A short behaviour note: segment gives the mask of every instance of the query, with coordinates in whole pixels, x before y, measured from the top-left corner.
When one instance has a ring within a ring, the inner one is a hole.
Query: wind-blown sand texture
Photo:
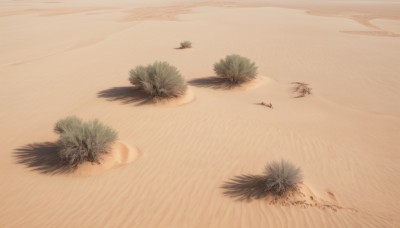
[[[400,221],[400,60],[400,5],[398,1],[234,1],[130,1],[92,0],[16,1],[0,1],[0,140],[0,227],[253,227],[400,227]],[[86,119],[97,118],[116,129],[124,143],[140,148],[140,156],[133,162],[86,177],[75,177],[40,172],[18,162],[20,151],[41,147],[41,152],[51,154],[57,137],[52,131],[54,122],[68,115],[76,115]],[[240,201],[223,193],[222,185],[235,176],[260,173],[267,162],[284,158],[303,169],[304,178],[300,193],[289,201],[280,202],[270,198]],[[151,63],[157,60],[167,61],[178,68],[190,86],[196,99],[184,105],[137,105],[141,98],[135,96],[128,80],[128,71],[136,66]],[[266,77],[265,83],[251,89],[222,89],[208,80],[214,77],[213,63],[230,54],[239,54],[256,62],[260,74]],[[312,94],[296,99],[291,82],[303,82],[312,86]],[[176,48],[181,40],[191,40],[193,48],[183,51]],[[273,102],[273,110],[256,104],[260,101]]]

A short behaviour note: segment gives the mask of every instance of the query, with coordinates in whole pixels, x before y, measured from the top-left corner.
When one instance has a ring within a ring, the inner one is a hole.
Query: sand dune
[[[399,151],[400,133],[400,70],[399,5],[395,2],[361,2],[309,1],[305,3],[289,1],[184,2],[87,0],[83,1],[60,1],[53,3],[38,1],[4,1],[0,3],[0,123],[2,127],[0,161],[0,227],[398,227],[400,208],[400,155]],[[82,167],[82,177],[56,175],[27,167],[28,162],[52,162],[41,159],[36,160],[24,155],[24,151],[41,148],[43,153],[52,154],[56,136],[52,131],[54,122],[68,115],[76,115],[86,119],[97,118],[116,129],[123,143],[132,146],[130,154],[122,144],[115,145],[120,149],[102,166]],[[303,169],[302,194],[288,205],[277,204],[268,199],[241,201],[223,194],[222,185],[234,176],[260,173],[266,163],[285,158]],[[128,71],[136,66],[151,63],[156,60],[167,61],[178,68],[188,83],[193,94],[185,105],[138,105],[128,81]],[[247,57],[256,62],[265,81],[250,89],[223,89],[214,82],[213,64],[225,56],[234,53]],[[312,88],[312,94],[298,99],[291,82],[305,82]],[[193,49],[183,51],[175,49],[183,39],[193,42]],[[257,104],[261,102],[273,103],[273,110]]]

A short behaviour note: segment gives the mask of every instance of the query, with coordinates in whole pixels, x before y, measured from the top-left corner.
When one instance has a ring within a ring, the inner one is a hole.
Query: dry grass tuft
[[[296,98],[305,97],[307,95],[311,95],[311,89],[308,84],[301,82],[293,82],[290,84],[295,84],[295,87],[293,88],[293,92],[298,94],[297,95]]]

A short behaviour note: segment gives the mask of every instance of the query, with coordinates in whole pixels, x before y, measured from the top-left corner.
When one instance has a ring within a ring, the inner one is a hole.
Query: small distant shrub
[[[301,82],[294,82],[291,84],[295,84],[295,88],[294,86],[293,91],[294,92],[298,94],[297,98],[304,97],[311,94],[311,90],[312,90],[309,86],[308,84]]]
[[[170,65],[166,62],[156,62],[146,66],[138,66],[130,71],[130,75],[129,80],[134,86],[142,90],[152,98],[163,98],[178,97],[184,94],[187,88],[187,86],[183,78],[179,72],[175,67]]]
[[[218,62],[214,64],[214,70],[217,76],[227,79],[231,84],[240,84],[251,80],[255,78],[257,74],[257,68],[254,62],[252,62],[247,58],[237,55],[229,55],[222,59]]]
[[[108,152],[110,145],[117,140],[117,132],[97,120],[93,120],[85,122],[75,116],[71,116],[58,121],[54,126],[54,130],[59,136],[57,143],[59,147],[58,155],[63,162],[68,165],[75,168],[80,164],[84,162],[89,162],[100,163],[100,156]]]
[[[184,41],[180,43],[180,47],[181,49],[192,48],[192,43],[189,41]]]
[[[266,165],[265,170],[266,177],[265,182],[265,191],[278,195],[281,195],[295,188],[296,185],[302,181],[302,174],[300,169],[296,167],[292,164],[284,160],[279,161],[281,162],[273,162]]]
[[[270,103],[261,102],[257,104],[273,109],[272,103],[271,103]]]

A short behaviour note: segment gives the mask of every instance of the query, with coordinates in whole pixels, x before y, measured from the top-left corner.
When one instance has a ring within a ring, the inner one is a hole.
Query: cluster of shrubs
[[[55,133],[60,134],[57,143],[59,149],[58,154],[60,159],[64,165],[74,169],[84,162],[100,163],[102,155],[108,153],[112,144],[116,142],[118,135],[116,131],[98,121],[97,119],[84,122],[76,116],[71,116],[60,120],[55,124],[54,129]],[[226,189],[226,194],[236,197],[247,198],[255,197],[260,198],[271,194],[280,196],[291,191],[296,189],[297,185],[301,182],[303,177],[301,170],[285,160],[278,162],[272,162],[266,165],[263,176],[255,176],[247,175],[236,177],[222,187]],[[160,68],[170,66],[161,63],[156,64],[161,64]],[[153,67],[150,66],[153,72]]]
[[[116,142],[118,136],[116,131],[96,120],[87,121],[85,122],[75,116],[71,116],[58,121],[54,126],[54,130],[59,136],[57,143],[59,149],[58,153],[59,157],[63,164],[73,169],[77,168],[81,164],[85,162],[100,163],[102,155],[108,153],[112,144]],[[301,182],[303,177],[301,170],[285,160],[278,162],[272,162],[266,165],[263,175],[259,176],[249,175],[240,176],[233,178],[231,182],[228,182],[222,187],[226,189],[225,193],[234,197],[240,197],[241,199],[260,198],[267,196],[269,194],[280,196],[297,189],[297,185]]]
[[[75,168],[84,162],[100,163],[101,156],[109,151],[110,147],[117,139],[117,132],[96,120],[89,121],[85,122],[75,116],[71,116],[61,120],[55,124],[54,131],[59,135],[59,139],[57,143],[59,148],[58,154],[63,163],[71,167]],[[183,77],[175,67],[166,62],[159,62],[157,61],[146,66],[138,66],[130,71],[129,82],[152,99],[161,99],[179,97],[183,95],[187,89],[187,85]],[[238,84],[249,81],[255,77],[257,72],[257,68],[253,62],[246,58],[236,55],[230,55],[216,63],[215,62],[214,69],[218,77],[226,79],[229,83]],[[182,48],[188,48],[192,46],[189,40],[181,43]]]
[[[116,131],[109,127],[99,122],[97,119],[85,122],[75,116],[71,116],[58,121],[54,127],[54,131],[60,136],[57,142],[59,149],[58,154],[62,163],[67,166],[74,169],[84,162],[100,163],[102,155],[108,153],[112,144],[117,140],[118,135]],[[239,197],[248,199],[254,197],[259,198],[264,197],[270,194],[281,196],[287,193],[297,189],[298,184],[302,182],[303,176],[301,170],[285,160],[277,162],[271,162],[265,166],[264,174],[260,176],[246,175],[236,177],[222,187],[226,189],[225,193],[234,197]]]
[[[178,97],[184,94],[187,88],[187,86],[182,76],[177,69],[177,68],[166,62],[156,62],[146,66],[138,66],[130,71],[129,81],[136,87],[152,98],[169,98]],[[229,55],[214,64],[214,70],[217,76],[232,85],[237,85],[253,80],[257,75],[257,68],[254,63],[247,58],[237,55]]]
[[[83,121],[75,116],[71,116],[58,121],[54,126],[54,130],[59,136],[57,143],[59,148],[58,155],[64,165],[74,168],[85,162],[100,163],[102,155],[108,153],[112,144],[116,142],[118,135],[116,131],[96,120],[87,121]],[[247,194],[254,195],[254,191],[262,195],[266,195],[271,193],[275,195],[282,195],[295,188],[302,180],[301,170],[290,163],[283,160],[279,162],[273,162],[266,165],[264,175],[260,176],[241,176],[228,183],[224,186],[228,191],[237,195],[243,195]],[[179,97],[183,95],[187,89],[187,84],[177,68],[166,62],[159,62],[157,61],[146,66],[138,66],[130,71],[129,80],[132,85],[153,99],[159,99]],[[214,69],[216,76],[235,86],[253,80],[257,75],[257,66],[250,59],[237,55],[229,55],[214,64]],[[180,44],[182,49],[191,48],[193,44],[189,41],[185,41]]]

